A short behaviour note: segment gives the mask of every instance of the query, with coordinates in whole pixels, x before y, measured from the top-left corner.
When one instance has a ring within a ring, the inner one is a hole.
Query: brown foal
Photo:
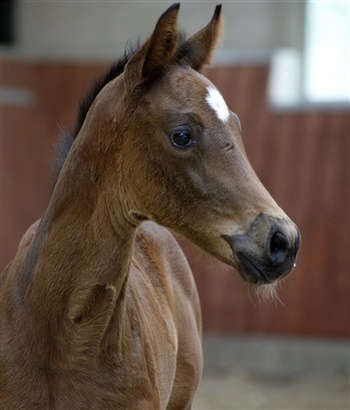
[[[105,84],[93,100],[59,175],[49,206],[41,219],[25,234],[16,257],[1,275],[1,408],[5,410],[32,409],[189,409],[202,373],[201,319],[198,295],[187,261],[168,228],[182,235],[215,257],[238,269],[244,280],[258,284],[270,284],[283,277],[293,268],[299,244],[299,234],[295,225],[277,205],[258,179],[248,162],[241,138],[239,119],[229,109],[216,87],[201,73],[204,65],[210,62],[221,28],[221,6],[217,7],[209,24],[187,40],[177,31],[178,4],[174,4],[160,17],[150,38],[126,58],[121,72]]]

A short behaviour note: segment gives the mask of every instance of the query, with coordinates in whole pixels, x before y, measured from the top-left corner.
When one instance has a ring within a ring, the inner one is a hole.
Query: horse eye
[[[182,148],[182,149],[190,147],[194,142],[192,138],[190,133],[186,131],[180,131],[171,135],[171,141],[174,146],[178,148]]]

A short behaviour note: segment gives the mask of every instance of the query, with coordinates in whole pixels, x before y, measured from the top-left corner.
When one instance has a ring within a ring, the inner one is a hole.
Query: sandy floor
[[[202,382],[196,397],[194,405],[194,410],[219,410],[223,409],[240,410],[260,409],[269,410],[309,410],[313,409],[326,410],[350,410],[349,391],[349,343],[340,341],[251,338],[228,338],[206,337],[204,341],[204,352],[205,368]]]

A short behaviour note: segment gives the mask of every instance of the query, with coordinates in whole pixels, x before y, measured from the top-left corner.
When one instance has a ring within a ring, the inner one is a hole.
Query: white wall
[[[151,32],[160,14],[174,2],[170,1],[96,1],[29,1],[23,0],[16,3],[16,31],[17,45],[11,50],[23,56],[50,58],[113,59],[122,53],[129,39],[136,42],[139,37],[143,41]],[[225,30],[221,50],[217,55],[224,57],[233,53],[249,56],[269,56],[274,49],[281,47],[298,47],[302,44],[304,2],[259,1],[237,1],[223,2],[223,11],[225,18]],[[210,19],[217,1],[183,1],[181,5],[179,21],[181,27],[190,35],[205,25]]]

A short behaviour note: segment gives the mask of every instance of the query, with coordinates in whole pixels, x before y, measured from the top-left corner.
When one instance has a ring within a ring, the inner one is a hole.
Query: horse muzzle
[[[265,284],[272,283],[285,277],[293,268],[296,264],[296,258],[300,245],[301,237],[298,229],[294,223],[288,219],[274,217],[262,213],[253,221],[247,233],[230,236],[222,236],[228,243],[232,251],[239,272],[245,281],[257,284]]]

